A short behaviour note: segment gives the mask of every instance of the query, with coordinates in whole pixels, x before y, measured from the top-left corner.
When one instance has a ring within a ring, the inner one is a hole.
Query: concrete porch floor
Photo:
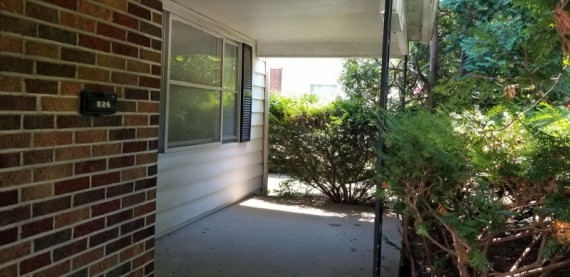
[[[337,276],[347,277],[372,276],[373,208],[326,203],[308,205],[296,200],[257,196],[242,201],[182,228],[157,240],[155,251],[155,275],[161,277],[179,276],[208,277],[214,276],[249,277],[282,276],[332,277]],[[383,248],[382,277],[398,277],[399,251],[385,244]],[[394,215],[384,215],[384,235],[399,245],[398,221]]]

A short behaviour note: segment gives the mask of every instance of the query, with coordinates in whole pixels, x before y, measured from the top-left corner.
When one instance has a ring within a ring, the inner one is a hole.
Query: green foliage
[[[368,201],[373,197],[370,189],[374,187],[375,168],[374,170],[375,154],[372,146],[376,141],[377,129],[373,123],[371,112],[354,102],[346,100],[338,100],[327,106],[316,106],[316,98],[307,96],[297,99],[278,96],[273,95],[270,100],[270,151],[269,158],[272,171],[285,174],[322,192],[335,202],[356,204]]]

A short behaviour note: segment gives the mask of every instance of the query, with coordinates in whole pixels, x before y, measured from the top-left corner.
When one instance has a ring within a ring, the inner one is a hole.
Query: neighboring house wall
[[[157,236],[162,236],[204,216],[229,205],[255,192],[259,192],[262,187],[263,177],[263,139],[264,109],[266,94],[265,62],[254,58],[252,122],[251,141],[243,143],[234,143],[200,147],[190,150],[163,154],[159,154],[157,197]]]
[[[77,0],[0,0],[0,276],[117,276],[130,273],[134,276],[153,276],[153,262],[159,109],[162,31],[162,3],[156,0],[81,1]],[[83,90],[114,92],[118,94],[118,113],[110,116],[95,117],[79,115],[79,93]]]

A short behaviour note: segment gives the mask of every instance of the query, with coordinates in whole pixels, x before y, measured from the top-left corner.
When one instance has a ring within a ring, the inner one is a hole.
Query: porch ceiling
[[[384,0],[378,0],[184,0],[172,0],[175,2],[201,15],[226,26],[257,41],[257,55],[262,57],[381,57],[381,47]],[[391,56],[400,56],[408,52],[407,42],[411,40],[428,42],[432,30],[437,0],[394,0],[394,10],[392,23],[393,33],[391,43]]]

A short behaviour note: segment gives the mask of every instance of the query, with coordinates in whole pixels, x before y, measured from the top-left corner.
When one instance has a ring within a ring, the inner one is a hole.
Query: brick
[[[119,253],[119,261],[122,262],[127,261],[125,260],[130,260],[134,257],[140,254],[144,253],[144,244],[140,243],[139,244],[133,245],[123,250]]]
[[[53,129],[55,125],[54,122],[55,116],[51,115],[28,115],[24,116],[24,129]]]
[[[4,264],[15,259],[29,255],[31,253],[31,249],[30,242],[26,242],[26,243],[19,244],[11,246],[7,248],[2,249],[2,251],[0,251],[0,264]]]
[[[145,275],[152,274],[154,270],[154,263],[148,263],[144,268],[144,273]]]
[[[129,153],[146,151],[147,150],[147,146],[146,142],[142,141],[137,141],[133,142],[127,142],[123,143],[123,153]]]
[[[130,262],[126,262],[116,267],[109,271],[105,274],[105,277],[119,277],[124,275],[125,274],[130,272],[131,270],[131,264]],[[115,252],[113,251],[108,251],[108,253]]]
[[[157,102],[161,100],[160,94],[161,95],[160,91],[158,91],[154,90],[156,91],[151,91],[151,101],[157,101]]]
[[[0,276],[18,276],[18,268],[16,264],[12,264],[12,265],[2,268],[0,268]],[[2,266],[4,266],[3,264]]]
[[[22,53],[22,50],[23,40],[19,38],[16,38],[8,36],[0,35],[0,51],[4,52],[19,53],[17,54]]]
[[[146,198],[146,194],[145,192],[141,192],[136,194],[123,197],[122,199],[122,203],[121,207],[124,208],[130,207],[141,203],[145,202]]]
[[[0,56],[0,72],[10,72],[23,73],[32,74],[33,72],[33,61],[25,59],[13,57],[4,56]]]
[[[84,236],[95,232],[101,230],[105,227],[105,219],[103,218],[99,218],[101,219],[92,220],[74,227],[73,234],[74,238],[76,238]]]
[[[157,150],[158,148],[158,140],[150,140],[152,141],[148,141],[148,150]]]
[[[122,156],[120,157],[114,158],[110,158],[109,161],[109,169],[114,169],[119,168],[132,166],[134,165],[135,157],[136,156]]]
[[[26,79],[25,82],[26,88],[26,92],[30,93],[41,94],[57,94],[58,92],[58,82],[56,81],[52,81],[36,79]]]
[[[140,76],[139,79],[139,85],[143,87],[158,88],[160,88],[160,78],[148,77],[144,76]]]
[[[158,65],[152,65],[152,67],[151,74],[156,76],[160,76],[162,73],[162,67]]]
[[[111,141],[124,140],[135,139],[136,137],[136,129],[131,128],[129,129],[124,129],[110,130],[109,133],[109,140]]]
[[[143,73],[147,73],[147,75],[150,71],[150,65],[146,63],[134,60],[128,60],[127,63],[127,70],[133,72]]]
[[[52,199],[37,203],[34,203],[32,207],[33,212],[33,216],[36,217],[53,213],[67,209],[71,208],[71,199],[70,195],[65,197],[58,198],[56,199]]]
[[[151,39],[143,35],[141,35],[135,32],[129,31],[127,34],[127,41],[138,45],[146,47],[150,47],[151,45]]]
[[[138,89],[132,89],[128,88],[126,89],[125,90],[125,97],[126,99],[137,100],[148,100],[149,98],[149,92],[148,90]]]
[[[147,194],[147,201],[150,200],[155,200],[156,198],[156,189],[152,189],[152,190],[147,191],[146,196]]]
[[[140,190],[156,187],[157,182],[157,178],[155,177],[151,177],[153,178],[149,178],[142,180],[140,180],[135,183],[135,190]]]
[[[58,18],[58,11],[52,8],[36,4],[30,2],[26,4],[26,15],[29,17],[37,19],[43,21],[45,21],[53,23],[58,23],[59,19]]]
[[[0,173],[0,188],[10,187],[28,183],[31,182],[31,170],[27,169],[23,169],[25,170],[12,171],[4,172]]]
[[[120,172],[116,171],[117,172],[113,172],[96,175],[92,176],[92,187],[106,186],[112,184],[117,183],[121,181],[121,176]]]
[[[111,43],[107,40],[92,36],[83,34],[79,34],[79,45],[88,48],[101,51],[108,52],[110,51],[110,47]]]
[[[22,90],[22,79],[18,77],[8,76],[0,76],[0,91],[9,92],[21,92]]]
[[[149,176],[153,176],[157,174],[157,165],[153,165],[148,167],[147,168],[147,175]]]
[[[13,190],[5,191],[0,191],[0,207],[4,207],[14,205],[18,203],[19,198],[19,194],[17,189]]]
[[[48,218],[32,222],[32,223],[25,224],[21,226],[21,237],[24,238],[32,236],[49,231],[53,230],[54,226],[54,219],[50,217],[51,218]]]
[[[147,115],[125,115],[124,118],[124,125],[127,126],[144,126],[148,125],[148,123],[149,119]]]
[[[161,56],[160,52],[145,50],[147,49],[140,49],[140,53],[139,58],[159,64],[161,63]]]
[[[138,30],[139,26],[139,20],[127,15],[121,14],[123,13],[113,12],[113,22],[120,25],[136,30]]]
[[[37,273],[32,276],[35,277],[47,277],[58,276],[62,276],[66,275],[66,273],[70,271],[71,268],[70,261],[65,261],[53,266],[52,266]]]
[[[154,252],[155,251],[151,250],[139,257],[134,260],[133,261],[133,268],[137,268],[142,266],[147,263],[152,261],[154,258]]]
[[[115,266],[118,262],[118,255],[113,255],[113,256],[105,258],[105,259],[96,263],[89,268],[89,276],[95,276],[100,273],[105,271]]]
[[[30,21],[9,16],[0,13],[0,31],[5,32],[20,34],[21,35],[35,37],[38,33],[37,28],[37,24]],[[0,1],[1,4],[7,1],[4,1]],[[9,2],[18,2],[16,1],[8,1]]]
[[[79,162],[75,164],[75,174],[80,174],[91,173],[106,170],[107,168],[107,161],[104,159],[100,159],[98,160],[94,160],[82,162]]]
[[[73,28],[92,33],[94,33],[96,29],[96,21],[92,19],[74,14],[61,11],[60,14],[60,21],[61,25],[67,26]]]
[[[42,97],[40,100],[40,106],[42,111],[70,112],[79,112],[79,99],[75,98],[53,97]]]
[[[18,227],[16,227],[14,228],[8,229],[0,231],[0,246],[1,246],[13,243],[17,241],[18,239]],[[131,209],[131,213],[132,215],[132,211]]]
[[[143,218],[139,218],[130,222],[122,224],[121,227],[121,235],[126,235],[124,234],[130,233],[141,228],[145,226],[144,220]]]
[[[79,9],[80,12],[85,14],[90,15],[96,18],[107,21],[110,21],[112,13],[110,9],[104,7],[84,0],[80,0]]]
[[[137,138],[141,139],[152,138],[157,138],[158,136],[158,128],[139,128],[137,132]]]
[[[41,75],[61,77],[65,77],[74,78],[75,76],[76,70],[76,66],[72,65],[57,64],[53,63],[45,62],[40,62],[38,61],[36,66],[37,72],[37,73]]]
[[[119,209],[120,207],[120,200],[116,199],[116,200],[107,201],[107,202],[99,204],[92,206],[91,211],[93,217],[109,213]]]
[[[29,205],[27,206],[23,206],[14,208],[9,210],[5,210],[0,212],[0,226],[3,226],[17,222],[25,220],[31,217],[30,212],[30,207]]]
[[[95,54],[93,53],[77,49],[76,49],[64,47],[61,50],[61,59],[67,61],[78,63],[91,64],[95,65]]]
[[[59,54],[59,46],[51,44],[44,43],[32,41],[26,41],[26,45],[25,48],[26,54],[33,56],[38,56],[50,58],[54,59],[58,59],[60,57]]]
[[[162,38],[162,28],[147,22],[141,21],[140,23],[139,30],[144,33],[147,34],[148,34],[157,38]]]
[[[133,191],[133,183],[131,182],[123,184],[108,187],[107,190],[107,198],[109,198],[113,197],[130,193]]]
[[[22,201],[29,201],[53,196],[53,188],[52,184],[41,184],[43,185],[38,185],[30,187],[22,188],[21,195]]]
[[[131,210],[133,209],[124,211],[111,215],[107,217],[107,221],[106,226],[108,227],[121,223],[125,222],[131,219],[132,219],[133,211]]]
[[[142,4],[153,9],[157,11],[162,12],[162,2],[157,0],[141,0],[141,4]]]
[[[111,38],[117,39],[123,41],[126,39],[126,31],[117,27],[101,22],[97,22],[97,34]]]
[[[33,143],[34,147],[43,147],[61,145],[71,144],[73,141],[73,132],[50,132],[48,133],[35,133]]]
[[[13,167],[20,166],[20,153],[6,153],[4,154],[0,154],[0,168],[8,168]],[[3,205],[1,204],[0,204],[1,207]]]
[[[86,277],[90,276],[88,274],[88,268],[83,268],[83,269],[76,272],[67,276],[68,277]]]
[[[134,217],[139,217],[139,216],[155,212],[156,210],[156,206],[155,202],[152,202],[136,207],[134,209]]]
[[[54,150],[52,149],[49,149],[45,150],[38,150],[28,151],[23,153],[23,161],[24,165],[31,165],[45,163],[52,162],[54,159]]]
[[[102,82],[108,82],[110,76],[109,71],[102,69],[97,68],[79,67],[78,72],[78,78],[85,80],[97,81]]]
[[[79,96],[81,91],[83,87],[82,83],[66,81],[61,81],[60,84],[60,92],[62,95],[75,96]],[[72,99],[78,103],[77,98]],[[66,99],[68,98],[63,98]]]
[[[71,239],[71,229],[65,229],[52,234],[47,235],[40,238],[38,238],[33,241],[34,247],[34,251],[39,251],[50,247],[67,241]]]
[[[60,115],[58,116],[57,117],[57,128],[59,129],[72,128],[83,128],[90,127],[91,125],[91,117],[86,116],[66,115]],[[79,132],[76,132],[76,141],[77,139],[77,133]]]
[[[150,125],[159,125],[160,119],[159,115],[151,115],[150,120]]]
[[[82,178],[78,178],[57,182],[54,185],[54,189],[55,195],[59,195],[68,193],[75,192],[87,189],[90,187],[90,181],[89,177],[80,177]]]
[[[147,240],[145,243],[145,250],[148,250],[146,251],[153,249],[155,245],[155,240]]]
[[[99,2],[105,5],[124,11],[126,10],[126,0],[99,0]]]
[[[34,181],[41,181],[52,180],[70,176],[73,174],[73,164],[64,164],[62,165],[49,166],[40,168],[33,169],[33,173]]]
[[[122,124],[122,116],[104,116],[102,117],[97,117],[93,118],[93,123],[94,127],[106,127],[121,126]]]
[[[155,102],[139,102],[138,105],[138,109],[137,111],[141,113],[159,113],[160,109],[160,104]]]
[[[78,257],[74,258],[72,262],[73,266],[74,269],[80,268],[97,260],[98,260],[104,256],[104,249],[105,248],[102,247],[95,249],[80,255]]]
[[[127,73],[121,72],[112,72],[111,75],[111,82],[113,83],[127,85],[132,85],[134,86],[138,84],[138,76],[134,74]]]
[[[31,272],[42,267],[49,265],[51,262],[50,252],[45,252],[47,253],[40,254],[25,260],[20,263],[20,273],[22,274],[26,274]]]
[[[157,24],[163,24],[163,19],[162,12],[158,13],[159,12],[153,12],[152,15],[152,22],[156,23]]]
[[[119,69],[124,70],[126,62],[125,59],[113,56],[105,55],[103,55],[99,54],[97,60],[97,65],[104,67]]]
[[[76,194],[73,198],[73,206],[76,206],[75,207],[87,204],[101,200],[105,198],[105,189],[103,188],[101,189],[87,191]]]
[[[136,112],[137,107],[137,103],[133,101],[125,101],[119,100],[117,103],[117,109],[123,112]]]
[[[55,150],[55,157],[56,161],[60,161],[71,160],[81,159],[91,157],[91,147],[87,146],[74,146],[76,147],[59,148]]]
[[[103,156],[116,155],[116,154],[121,152],[121,145],[120,143],[117,143],[113,144],[97,145],[93,146],[93,155],[94,157],[99,156]]]
[[[87,238],[84,238],[84,239],[77,241],[71,243],[58,248],[53,251],[53,257],[54,261],[58,261],[64,259],[73,255],[81,252],[87,249]]]
[[[1,1],[0,4],[0,9],[3,11],[16,13],[21,14],[23,11],[23,2],[21,1]]]
[[[140,154],[136,156],[136,164],[139,165],[152,163],[156,163],[157,161],[157,154],[155,153],[150,153],[146,154]]]
[[[129,2],[127,8],[128,13],[129,13],[133,15],[147,20],[151,20],[151,14],[150,10]]]
[[[93,247],[107,242],[112,240],[118,237],[119,231],[118,227],[113,229],[105,231],[94,235],[89,238],[89,247]]]
[[[77,3],[78,1],[60,0],[43,0],[45,1],[52,4],[56,5],[60,7],[72,10],[77,10]]]
[[[81,209],[72,211],[61,214],[59,214],[54,217],[55,219],[55,228],[59,228],[77,223],[81,221],[86,220],[90,217],[90,209],[88,208],[83,208]]]
[[[146,171],[144,167],[136,167],[138,168],[127,169],[122,171],[122,180],[124,181],[128,181],[142,178],[146,176]]]
[[[77,45],[77,34],[73,32],[61,29],[56,27],[40,24],[38,27],[38,36],[41,38],[68,44],[73,45]]]
[[[134,58],[138,57],[138,50],[136,47],[116,42],[112,42],[112,52],[116,54],[125,56],[134,57]]]
[[[107,141],[107,131],[105,130],[91,130],[87,131],[76,131],[75,136],[75,142],[78,143],[87,143],[102,142]]]

